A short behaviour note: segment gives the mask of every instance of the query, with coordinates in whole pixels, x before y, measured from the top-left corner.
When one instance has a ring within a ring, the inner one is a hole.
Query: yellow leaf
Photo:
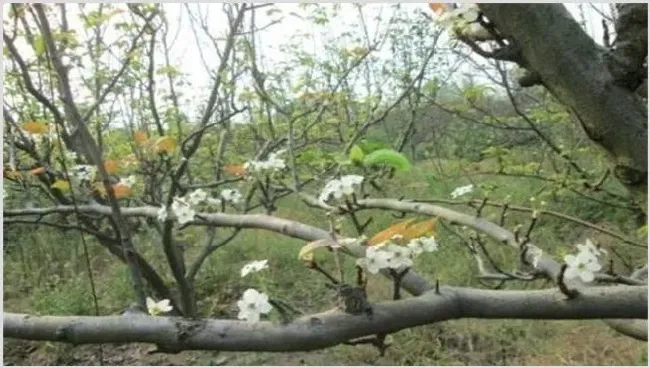
[[[131,196],[133,194],[133,190],[128,186],[124,184],[120,183],[112,185],[112,188],[116,199],[120,199],[122,198]]]
[[[119,172],[119,164],[117,160],[106,160],[104,163],[104,167],[108,174],[115,174],[118,170]]]
[[[389,240],[396,235],[403,235],[403,233],[409,225],[410,226],[416,219],[410,219],[391,226],[376,234],[368,240],[368,244],[371,246],[377,245]]]
[[[142,131],[136,131],[134,135],[134,139],[137,145],[141,147],[143,147],[147,145],[149,139],[146,133]]]
[[[311,264],[314,260],[314,253],[317,249],[327,247],[334,246],[338,244],[333,240],[328,238],[329,239],[322,239],[309,243],[301,248],[298,257],[299,260],[307,264]]]
[[[58,189],[62,191],[66,191],[70,189],[70,183],[66,180],[58,179],[50,186],[53,188],[54,188]]]
[[[99,182],[94,182],[91,186],[93,190],[103,197],[104,196],[106,195],[106,191],[104,186],[103,183],[98,181]]]
[[[408,227],[403,231],[401,235],[403,235],[405,241],[409,241],[415,239],[428,235],[432,235],[435,230],[436,225],[437,221],[435,218],[431,218],[431,219],[412,225]]]
[[[169,136],[164,136],[162,137],[157,139],[155,143],[154,144],[154,152],[159,153],[165,152],[166,153],[171,153],[175,150],[176,146],[176,141],[173,137]]]
[[[32,134],[43,134],[48,133],[49,129],[48,125],[46,124],[34,121],[30,121],[23,124],[22,129]]]

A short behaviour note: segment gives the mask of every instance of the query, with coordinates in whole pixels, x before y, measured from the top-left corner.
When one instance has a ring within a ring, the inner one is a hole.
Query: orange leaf
[[[137,145],[141,147],[146,146],[148,141],[148,137],[146,133],[142,131],[136,131],[134,135],[134,139]]]
[[[112,185],[112,188],[114,192],[115,198],[118,199],[131,196],[133,194],[133,190],[128,186],[124,184],[120,183]]]
[[[29,171],[30,174],[34,175],[38,175],[46,172],[46,169],[43,167],[38,167]]]
[[[30,121],[23,124],[22,129],[32,134],[43,134],[48,133],[49,129],[48,125],[47,124],[34,121]]]
[[[233,165],[225,165],[223,168],[224,171],[230,174],[237,176],[243,176],[246,174],[246,170],[243,165],[239,164],[240,165],[235,164]]]
[[[117,160],[106,160],[104,163],[104,167],[108,174],[115,174],[120,168],[119,169],[119,164]]]
[[[370,245],[374,246],[386,241],[390,240],[393,236],[398,235],[403,235],[403,233],[416,219],[411,219],[395,224],[387,228],[376,234],[366,242]]]
[[[155,143],[154,144],[154,151],[157,153],[163,153],[161,152],[171,153],[175,150],[176,146],[176,141],[173,137],[169,136],[164,136],[162,137],[157,139]]]
[[[429,7],[437,14],[440,15],[444,13],[447,9],[447,5],[444,3],[429,3]]]
[[[409,241],[415,239],[425,236],[434,232],[436,227],[437,219],[431,217],[431,219],[412,225],[407,228],[403,231],[401,235],[403,235],[405,241]]]

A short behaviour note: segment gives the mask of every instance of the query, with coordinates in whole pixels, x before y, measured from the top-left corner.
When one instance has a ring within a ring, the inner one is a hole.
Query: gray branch
[[[153,343],[165,350],[177,352],[183,350],[254,351],[304,351],[321,349],[337,345],[355,338],[376,334],[394,333],[403,329],[459,318],[506,319],[559,319],[647,318],[647,288],[638,286],[621,286],[617,287],[596,287],[585,290],[577,298],[568,300],[555,289],[532,291],[499,291],[452,287],[440,289],[440,293],[428,292],[419,297],[373,305],[373,318],[341,313],[335,310],[304,317],[285,325],[279,325],[268,322],[252,323],[230,320],[188,320],[171,317],[154,317],[138,315],[95,317],[81,316],[66,317],[54,316],[31,316],[23,314],[4,313],[4,337],[65,342],[76,344],[121,343]]]

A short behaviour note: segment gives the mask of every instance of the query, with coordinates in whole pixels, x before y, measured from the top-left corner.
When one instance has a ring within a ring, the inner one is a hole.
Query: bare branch
[[[607,317],[618,318],[647,318],[647,287],[620,286],[591,288],[581,293],[579,297],[569,300],[560,300],[555,289],[532,291],[491,291],[467,288],[441,287],[438,292],[431,291],[419,297],[373,305],[373,318],[332,311],[300,318],[292,323],[278,326],[268,322],[252,323],[224,320],[190,320],[139,315],[100,317],[85,317],[33,316],[9,313],[4,313],[4,337],[65,342],[76,344],[119,343],[148,342],[173,351],[192,350],[247,351],[303,351],[319,349],[337,345],[353,339],[374,334],[384,334],[396,332],[403,329],[452,319],[467,318],[500,319],[506,318],[527,319],[591,319]]]

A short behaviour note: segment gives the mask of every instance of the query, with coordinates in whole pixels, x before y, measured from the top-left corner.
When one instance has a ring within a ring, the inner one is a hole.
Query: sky
[[[313,44],[304,46],[317,50],[322,47],[323,41],[320,33],[324,29],[316,29],[308,21],[288,15],[282,22],[264,30],[259,36],[257,46],[261,48],[264,61],[270,64],[280,60],[285,55],[278,51],[278,45],[287,40],[290,35],[305,32],[312,34]],[[195,86],[203,85],[207,88],[205,79],[200,71],[204,70],[201,64],[199,52],[192,33],[188,17],[183,5],[173,4],[167,4],[165,8],[173,28],[179,33],[175,41],[184,45],[175,50],[175,59],[194,72],[190,76]],[[598,43],[602,43],[602,28],[600,22],[601,17],[592,7],[596,7],[601,10],[608,11],[609,4],[605,3],[580,4],[574,3],[564,4],[576,19],[580,19],[581,9],[587,22],[586,27],[588,32]],[[352,24],[359,21],[358,13],[351,4],[343,4],[339,15],[331,20],[326,29],[333,33],[341,32]],[[389,4],[384,3],[364,4],[364,13],[371,35],[378,24],[372,21],[375,15],[382,14],[386,19],[390,14]],[[216,4],[202,4],[201,9],[209,11],[211,22],[211,29],[216,30],[226,23],[224,15],[219,9],[220,5]],[[281,10],[284,15],[293,13],[304,14],[297,4],[276,4],[275,7]],[[420,9],[429,12],[428,6],[424,3],[406,3],[401,5],[405,10]],[[262,25],[267,24],[278,16],[267,16],[262,9],[257,16],[257,24]],[[209,50],[211,46],[205,41],[204,50]],[[390,54],[384,54],[384,57],[391,58]],[[171,36],[177,32],[170,32]]]
[[[206,77],[207,73],[203,63],[203,59],[214,69],[218,63],[219,58],[208,38],[199,36],[198,41],[194,33],[188,12],[188,8],[196,15],[199,9],[206,20],[211,34],[222,35],[227,25],[227,20],[222,10],[223,4],[214,3],[172,4],[163,4],[170,26],[167,39],[171,49],[171,63],[180,65],[182,71],[190,82],[191,88],[185,89],[187,103],[194,104],[198,101],[204,101],[209,91],[212,80]],[[271,69],[274,64],[282,61],[286,54],[279,51],[280,45],[289,42],[292,36],[303,33],[311,34],[311,40],[303,42],[303,46],[306,50],[316,52],[323,49],[326,35],[330,37],[352,29],[360,20],[358,11],[351,3],[342,4],[337,16],[332,18],[326,26],[316,27],[308,20],[300,19],[306,14],[299,4],[292,3],[280,3],[272,6],[280,12],[266,14],[271,7],[261,9],[256,12],[256,21],[259,26],[264,26],[285,15],[283,20],[258,33],[257,45],[263,66]],[[608,11],[609,4],[565,4],[576,19],[581,19],[581,11],[584,15],[587,30],[600,44],[602,37],[601,17],[593,8]],[[381,14],[384,23],[392,13],[388,3],[372,3],[363,5],[363,14],[371,35],[382,21],[375,18]],[[74,15],[79,7],[75,4],[68,4],[69,20],[72,28],[82,29],[79,17]],[[420,9],[425,12],[431,13],[426,3],[405,3],[401,5],[404,10],[413,10]],[[92,101],[92,95],[78,88],[79,99]],[[22,53],[32,53],[31,47],[25,43],[18,46]],[[109,28],[105,35],[107,41],[115,40],[116,34]],[[393,57],[388,51],[378,52],[378,58],[389,58]],[[119,67],[120,61],[112,58],[111,63],[114,69]],[[117,8],[126,9],[126,4],[116,4]],[[155,58],[159,61],[163,60],[162,53]],[[7,4],[2,7],[6,15]],[[87,9],[98,5],[88,4]],[[483,59],[476,55],[477,60]],[[84,34],[83,30],[78,34]]]

